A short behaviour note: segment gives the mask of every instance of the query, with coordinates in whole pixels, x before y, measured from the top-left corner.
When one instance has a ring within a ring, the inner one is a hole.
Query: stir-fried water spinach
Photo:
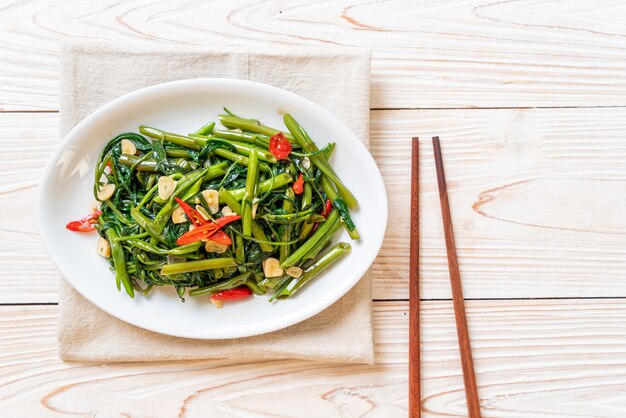
[[[183,302],[186,294],[192,297],[210,296],[212,302],[219,307],[226,301],[270,293],[270,301],[291,297],[323,271],[349,252],[351,245],[342,242],[330,247],[333,236],[343,226],[353,240],[360,237],[349,212],[358,202],[328,162],[335,147],[332,143],[320,149],[290,114],[284,115],[285,131],[271,128],[254,119],[242,118],[225,109],[226,113],[218,116],[222,129],[212,122],[187,135],[164,131],[154,127],[140,126],[137,133],[123,133],[111,139],[101,152],[95,170],[94,195],[101,204],[99,209],[79,220],[68,223],[67,228],[77,232],[99,231],[97,252],[109,260],[118,290],[124,289],[131,298],[138,292],[147,294],[156,286],[174,286]]]

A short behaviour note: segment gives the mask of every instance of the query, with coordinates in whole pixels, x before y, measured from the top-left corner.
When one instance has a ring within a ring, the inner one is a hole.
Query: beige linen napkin
[[[369,132],[369,100],[370,52],[365,50],[288,48],[280,45],[268,50],[239,47],[205,48],[145,45],[137,46],[83,42],[62,44],[60,98],[61,136],[65,134],[83,118],[106,102],[143,87],[175,80],[206,77],[237,78],[261,82],[289,90],[317,102],[336,115],[367,144]],[[58,336],[60,357],[65,360],[107,362],[218,358],[297,358],[343,362],[374,363],[369,272],[345,297],[318,315],[291,327],[271,333],[253,337],[225,340],[192,340],[157,334],[128,324],[105,313],[82,297],[63,278],[60,283]]]

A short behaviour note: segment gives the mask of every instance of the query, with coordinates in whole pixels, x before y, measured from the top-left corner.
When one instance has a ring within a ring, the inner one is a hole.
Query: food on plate
[[[95,168],[94,196],[101,205],[91,213],[67,224],[66,229],[77,232],[97,231],[100,235],[95,251],[109,261],[119,291],[123,287],[132,298],[136,291],[146,295],[156,286],[174,286],[183,302],[186,294],[192,297],[208,296],[215,307],[221,307],[224,303],[270,292],[269,302],[292,297],[323,271],[350,252],[350,244],[343,242],[331,245],[334,236],[342,226],[353,240],[360,238],[349,211],[357,206],[356,198],[338,176],[329,161],[336,145],[332,142],[320,149],[291,115],[284,115],[285,131],[271,128],[254,119],[242,118],[225,109],[226,113],[218,116],[222,129],[212,122],[187,135],[170,132],[147,126],[140,126],[137,133],[123,133],[111,139],[101,152]]]

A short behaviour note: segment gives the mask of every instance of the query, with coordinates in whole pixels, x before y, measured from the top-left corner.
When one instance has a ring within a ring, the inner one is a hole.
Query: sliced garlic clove
[[[294,278],[299,278],[302,276],[303,272],[304,271],[300,268],[295,266],[290,266],[292,267],[287,268],[286,273],[290,276]]]
[[[192,222],[189,226],[188,231],[189,229],[189,233],[190,232],[196,228],[196,227]]]
[[[207,189],[209,190],[206,190],[202,191],[202,195],[206,201],[209,206],[209,209],[212,215],[219,211],[219,194],[217,190]]]
[[[204,220],[208,221],[210,218],[208,214],[202,205],[196,205],[195,207],[196,211],[197,211],[200,213]]]
[[[123,139],[121,142],[121,148],[122,154],[129,155],[135,155],[137,151],[135,144],[131,141],[127,139]]]
[[[158,180],[158,194],[161,199],[165,200],[169,199],[174,192],[176,187],[176,181],[172,177],[168,176],[161,176]]]
[[[105,201],[111,198],[115,190],[115,184],[111,183],[108,183],[101,186],[97,194],[97,199],[101,201]]]
[[[226,206],[222,207],[221,212],[224,217],[229,216],[235,216],[236,214],[228,205],[224,205]]]
[[[210,299],[213,305],[218,308],[222,308],[224,304],[224,301],[222,300],[217,300],[212,298]]]
[[[220,254],[224,253],[228,247],[229,246],[213,241],[210,240],[206,242],[205,247],[206,251],[209,252]]]
[[[266,259],[262,263],[264,275],[268,278],[274,277],[278,277],[283,275],[283,270],[280,266],[280,262],[277,258],[270,257]]]
[[[309,157],[305,156],[301,161],[301,163],[302,167],[308,170],[311,166],[311,162]]]
[[[111,255],[111,250],[110,246],[108,242],[105,238],[101,237],[99,237],[96,248],[97,255],[98,254],[108,259]]]
[[[178,224],[183,223],[187,221],[186,215],[183,209],[179,206],[173,211],[172,216],[172,221],[174,224]]]

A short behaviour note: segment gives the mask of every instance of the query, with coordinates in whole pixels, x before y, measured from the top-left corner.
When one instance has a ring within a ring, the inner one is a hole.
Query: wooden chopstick
[[[409,279],[409,397],[409,418],[419,418],[421,414],[420,368],[420,308],[419,285],[419,145],[417,136],[412,138],[411,192],[410,237],[410,256]]]
[[[450,279],[453,301],[459,347],[460,351],[468,414],[469,418],[477,418],[481,417],[480,407],[474,369],[470,342],[459,270],[454,237],[442,158],[439,137],[432,137],[436,168],[446,247]]]

